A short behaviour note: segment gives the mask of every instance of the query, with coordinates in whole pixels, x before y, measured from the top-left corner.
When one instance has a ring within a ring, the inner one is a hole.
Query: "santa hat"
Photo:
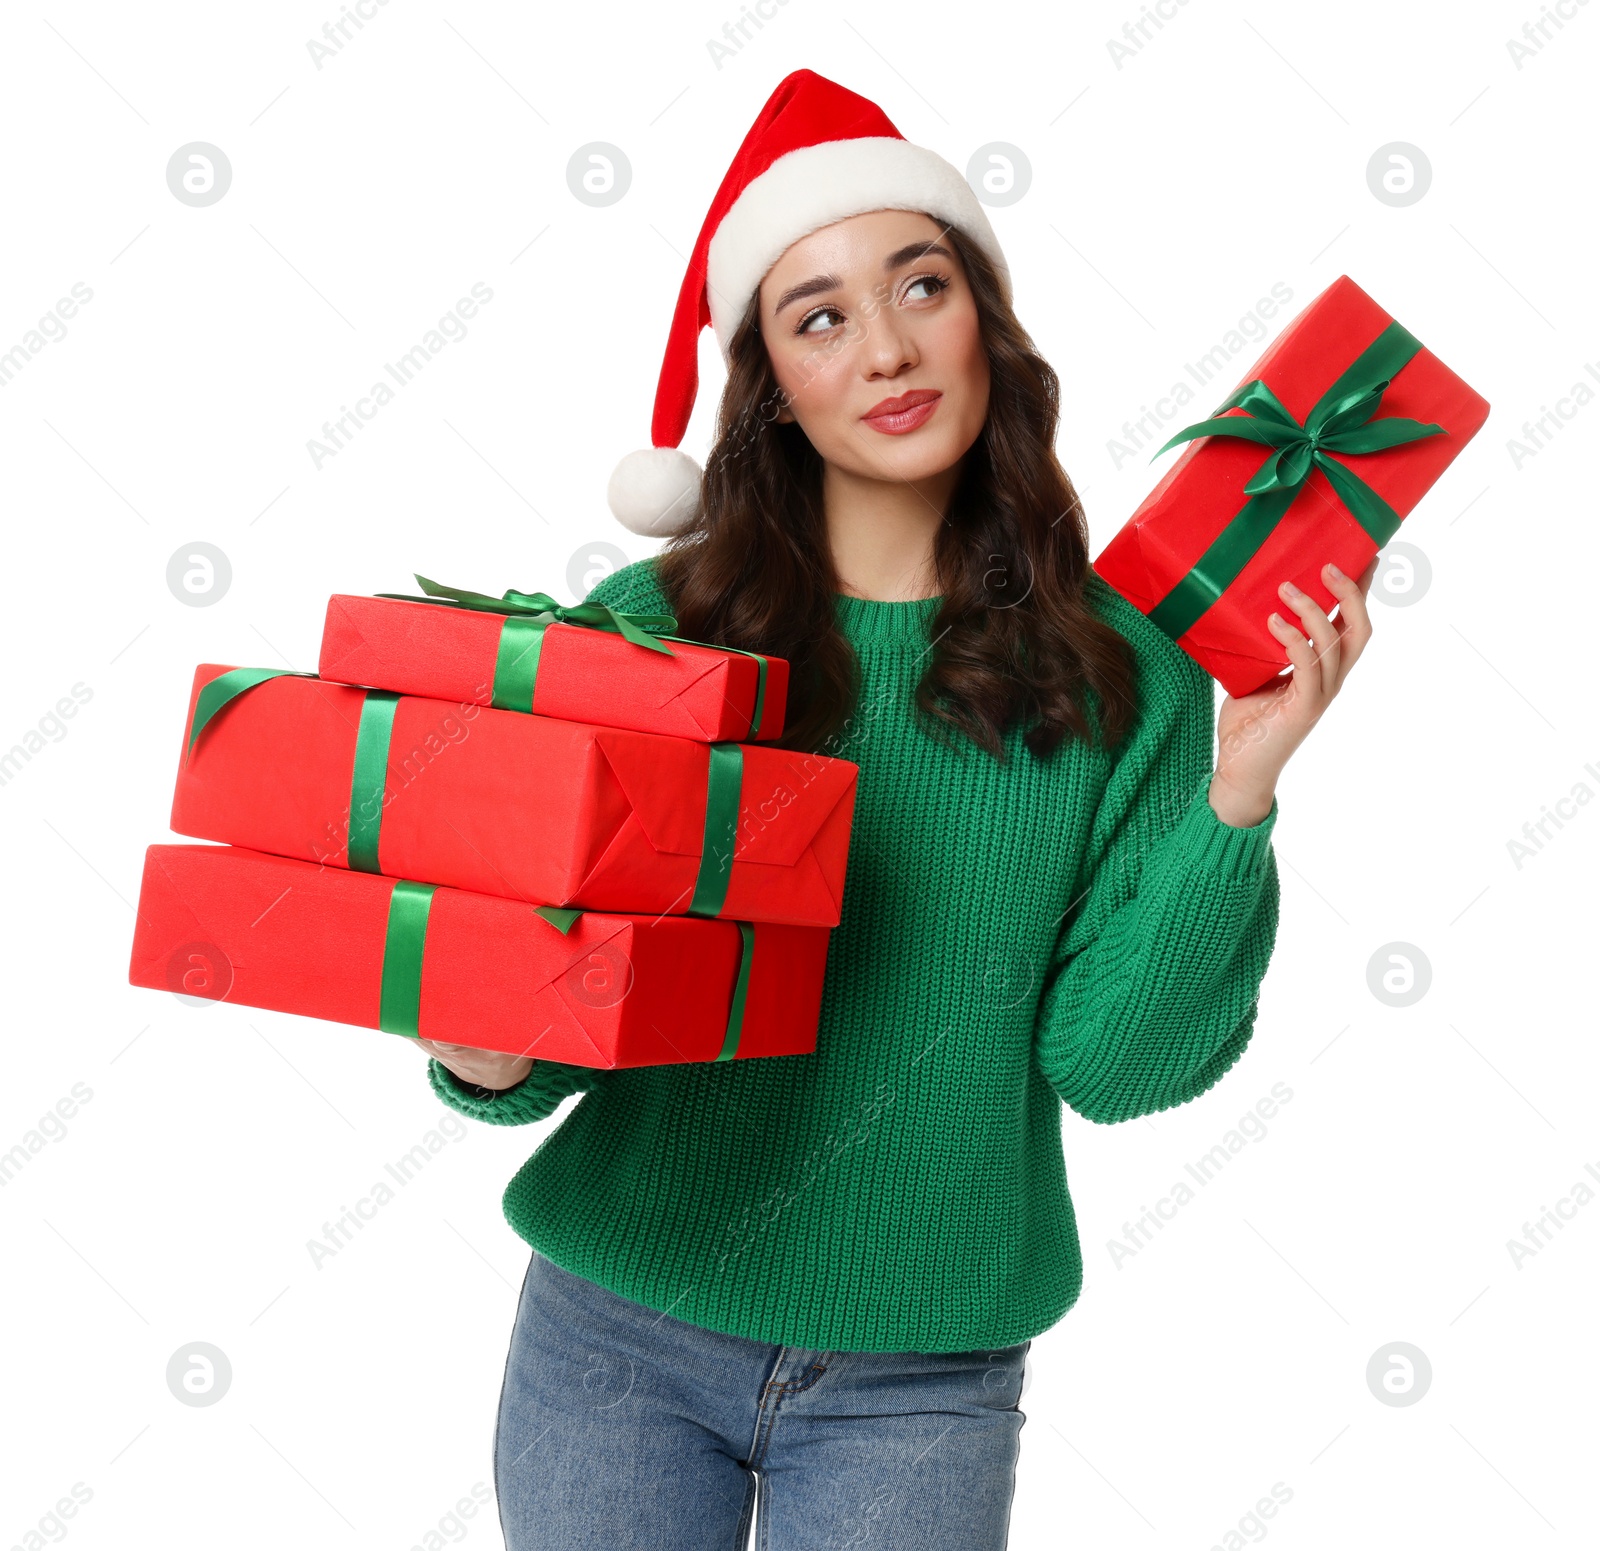
[[[791,244],[813,231],[850,216],[885,208],[923,211],[973,240],[994,264],[1006,300],[1010,297],[1010,273],[982,206],[961,171],[934,152],[907,142],[875,103],[806,68],[785,76],[766,102],[716,192],[688,262],[668,338],[654,403],[650,447],[630,453],[616,466],[607,490],[608,505],[624,527],[643,536],[666,537],[687,527],[696,515],[701,469],[678,445],[687,427],[698,386],[697,345],[700,329],[711,325],[725,362],[744,311],[769,269]]]

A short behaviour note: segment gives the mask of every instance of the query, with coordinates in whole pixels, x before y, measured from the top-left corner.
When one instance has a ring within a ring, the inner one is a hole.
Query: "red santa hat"
[[[696,515],[701,469],[678,445],[688,424],[698,385],[697,344],[700,330],[710,324],[726,362],[734,333],[767,271],[790,245],[812,231],[853,215],[883,208],[923,211],[973,240],[995,265],[1005,298],[1010,299],[1010,273],[983,208],[961,171],[934,152],[907,142],[875,103],[810,70],[801,68],[780,81],[742,142],[711,204],[689,260],[672,321],[654,402],[650,447],[630,453],[618,464],[607,487],[608,506],[625,528],[644,536],[665,537],[685,529]]]

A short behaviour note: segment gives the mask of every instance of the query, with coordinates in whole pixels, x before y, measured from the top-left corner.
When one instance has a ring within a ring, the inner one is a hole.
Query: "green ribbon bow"
[[[1333,454],[1366,454],[1447,432],[1441,425],[1398,416],[1374,417],[1395,376],[1422,347],[1400,323],[1390,323],[1323,394],[1301,424],[1261,379],[1253,379],[1234,391],[1209,418],[1175,433],[1152,457],[1200,436],[1219,435],[1244,439],[1275,449],[1241,489],[1247,500],[1187,575],[1149,612],[1152,621],[1176,642],[1223,595],[1299,496],[1313,468],[1320,469],[1349,512],[1381,549],[1399,528],[1401,520],[1385,500]],[[1247,411],[1240,416],[1224,413],[1236,407]]]
[[[420,1037],[420,997],[427,930],[435,886],[399,878],[390,895],[380,987],[379,1030],[412,1038]],[[741,955],[723,1039],[716,1061],[735,1058],[741,1038],[755,939],[754,923],[743,920],[736,922],[741,931]],[[538,906],[536,911],[565,935],[583,911]]]
[[[678,625],[671,614],[624,613],[598,601],[563,606],[546,593],[509,590],[498,598],[473,591],[449,587],[413,573],[425,596],[378,592],[375,596],[403,601],[430,603],[506,615],[498,645],[490,703],[493,708],[532,711],[543,634],[551,624],[559,623],[613,631],[633,644],[674,656],[669,641],[749,656],[757,663],[757,687],[747,741],[754,741],[762,719],[767,681],[767,659],[761,654],[731,647],[719,647],[670,634]]]
[[[535,616],[547,623],[564,623],[617,631],[632,643],[672,655],[671,649],[649,632],[675,630],[676,618],[666,614],[627,614],[595,601],[564,606],[544,592],[525,593],[511,588],[498,598],[473,591],[449,587],[413,573],[425,597],[385,593],[375,594],[380,597],[436,603],[511,616]]]

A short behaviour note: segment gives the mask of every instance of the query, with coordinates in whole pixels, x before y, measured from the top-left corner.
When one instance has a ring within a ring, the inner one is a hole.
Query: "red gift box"
[[[540,627],[530,618],[432,602],[337,594],[328,603],[318,669],[324,679],[428,697],[711,742],[776,740],[783,733],[788,675],[787,660],[657,636],[665,651],[641,645],[612,630],[559,621]]]
[[[1319,574],[1329,560],[1354,579],[1486,420],[1490,405],[1347,277],[1341,276],[1291,321],[1206,424],[1255,418],[1262,442],[1212,431],[1190,444],[1093,563],[1096,573],[1156,623],[1235,697],[1255,691],[1286,667],[1285,649],[1266,623],[1274,609],[1294,623],[1277,590],[1290,580],[1330,613],[1336,602]],[[1389,416],[1443,428],[1442,432],[1365,451],[1362,445],[1413,432],[1384,425]],[[1244,489],[1258,479],[1276,479],[1273,488]]]
[[[345,686],[302,675],[281,673],[236,694],[186,738],[169,822],[176,833],[286,856],[553,905],[631,912],[691,914],[831,927],[839,922],[858,772],[850,761],[763,746],[707,743]],[[204,664],[196,670],[186,726],[192,732],[202,689],[232,673],[211,695],[264,672]]]
[[[156,845],[147,849],[129,975],[133,985],[594,1068],[616,1068],[813,1052],[829,935],[825,928],[595,912],[580,912],[564,932],[532,904],[319,866],[233,847]]]

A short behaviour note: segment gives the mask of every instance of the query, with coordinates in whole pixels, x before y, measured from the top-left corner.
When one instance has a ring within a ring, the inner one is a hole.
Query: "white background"
[[[618,456],[647,442],[651,397],[684,259],[735,146],[778,79],[803,64],[879,101],[903,133],[960,165],[991,141],[1019,147],[1032,167],[1026,195],[990,213],[1015,275],[1017,311],[1063,379],[1062,459],[1085,493],[1097,553],[1167,464],[1113,459],[1107,443],[1278,282],[1299,306],[1347,272],[1492,402],[1492,418],[1404,526],[1411,563],[1379,577],[1372,647],[1280,786],[1283,919],[1252,1048],[1218,1090],[1172,1114],[1111,1129],[1063,1121],[1087,1270],[1080,1304],[1033,1346],[1013,1547],[1592,1546],[1600,1202],[1573,1194],[1600,1157],[1593,975],[1600,811],[1578,804],[1519,867],[1507,844],[1578,787],[1600,792],[1591,605],[1596,569],[1593,402],[1520,463],[1507,444],[1600,362],[1593,275],[1597,5],[1583,5],[1518,65],[1508,48],[1537,5],[1271,7],[1192,0],[1117,62],[1109,48],[1139,5],[857,8],[790,0],[719,66],[708,47],[738,6],[386,5],[318,69],[306,44],[339,12],[327,4],[10,6],[2,14],[0,352],[24,348],[0,395],[7,575],[1,749],[47,722],[43,745],[3,786],[7,1052],[0,1145],[28,1153],[0,1190],[6,1253],[0,1544],[364,1547],[500,1543],[492,1509],[453,1526],[452,1505],[488,1481],[495,1402],[526,1248],[501,1219],[500,1190],[547,1129],[469,1126],[337,1257],[314,1270],[306,1244],[444,1118],[414,1048],[376,1033],[229,1006],[197,1010],[125,983],[142,849],[165,830],[188,681],[199,660],[312,668],[329,593],[407,589],[413,569],[466,587],[582,593],[603,569],[652,550],[611,520],[603,488]],[[307,444],[479,281],[494,299],[342,452],[316,466]],[[1151,1243],[1119,1264],[1108,1246],[1281,1082],[1293,1096]],[[228,1355],[233,1383],[217,1406],[180,1406],[166,1387],[168,1359],[197,1340]],[[168,191],[168,158],[192,140],[221,147],[233,170],[225,197],[195,208]],[[568,159],[592,140],[622,148],[633,176],[623,199],[593,208],[568,191]],[[232,584],[210,607],[184,606],[166,585],[169,558],[199,540],[227,555]],[[1368,188],[1368,159],[1395,140],[1421,148],[1433,174],[1424,198],[1393,207]],[[1414,1405],[1383,1404],[1367,1375],[1400,1342],[1426,1355],[1432,1381]],[[1393,943],[1432,972],[1426,995],[1396,1008],[1369,989]],[[703,457],[722,370],[708,330],[688,451]],[[93,292],[60,337],[28,354],[28,332],[77,283]],[[1507,1242],[1565,1199],[1572,1220],[1518,1268]],[[92,1096],[34,1153],[28,1135],[80,1083]],[[45,1518],[78,1481],[93,1494],[70,1522]],[[92,693],[70,723],[47,720],[75,684]],[[1249,1518],[1280,1482],[1276,1516]]]

